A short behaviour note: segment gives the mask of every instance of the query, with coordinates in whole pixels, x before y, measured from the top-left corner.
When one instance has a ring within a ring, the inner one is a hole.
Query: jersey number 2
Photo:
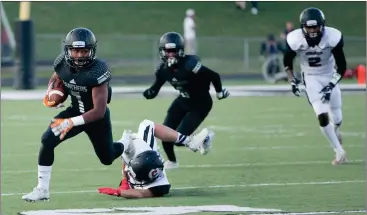
[[[319,67],[321,66],[320,61],[321,63],[321,58],[319,57],[310,57],[309,59],[308,57],[308,62],[310,67]]]

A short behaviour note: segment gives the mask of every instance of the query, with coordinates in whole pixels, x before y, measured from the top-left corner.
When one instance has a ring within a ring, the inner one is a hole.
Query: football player
[[[157,144],[156,137],[164,141],[180,143],[195,152],[199,150],[203,155],[209,152],[214,135],[214,132],[204,129],[198,134],[190,136],[185,136],[163,125],[157,124],[149,120],[145,120],[140,123],[137,134],[125,130],[120,141],[124,144],[124,152],[122,156],[124,165],[122,170],[123,178],[120,183],[120,187],[116,189],[107,187],[100,188],[98,189],[99,193],[127,198],[140,198],[159,197],[168,194],[171,186],[165,173],[163,159],[157,150]]]
[[[342,142],[340,131],[340,127],[342,123],[342,107],[341,92],[338,83],[342,78],[346,69],[346,61],[343,49],[344,44],[342,32],[334,28],[325,26],[325,17],[322,11],[317,8],[306,8],[300,15],[300,21],[301,27],[291,32],[287,35],[286,42],[287,49],[284,55],[284,65],[288,74],[288,78],[291,84],[293,94],[299,97],[300,93],[298,86],[301,82],[293,76],[293,60],[298,53],[300,60],[300,64],[302,72],[303,82],[305,86],[307,98],[315,113],[319,123],[321,131],[327,138],[335,152],[336,156],[332,163],[334,165],[343,163],[346,159],[346,154],[341,144]],[[336,63],[337,70],[333,69]]]
[[[218,99],[224,99],[228,97],[229,93],[222,85],[220,75],[202,64],[198,57],[194,55],[185,55],[184,46],[185,48],[184,40],[181,35],[175,32],[167,32],[160,38],[159,45],[159,51],[161,62],[158,66],[155,73],[156,78],[153,84],[149,89],[145,90],[143,94],[146,99],[152,99],[156,97],[164,83],[168,81],[180,94],[172,103],[168,110],[163,124],[186,135],[191,135],[199,126],[208,115],[212,107],[213,102],[209,91],[211,82],[213,83]],[[165,162],[165,169],[178,168],[178,163],[174,151],[174,145],[163,140],[162,145],[167,155],[168,161]],[[181,146],[181,144],[174,144],[177,146]]]
[[[114,160],[122,155],[123,149],[123,144],[119,142],[113,142],[112,131],[110,116],[110,111],[107,105],[111,99],[111,89],[109,85],[111,78],[111,71],[106,62],[96,58],[96,53],[97,41],[95,36],[89,29],[83,28],[75,28],[68,33],[64,41],[64,52],[57,57],[54,63],[54,73],[50,79],[49,84],[58,79],[62,80],[64,84],[66,92],[71,98],[71,106],[62,111],[56,115],[42,136],[38,160],[38,185],[29,193],[23,196],[22,199],[28,201],[46,200],[50,198],[49,186],[51,175],[52,166],[54,162],[54,149],[62,142],[83,132],[87,134],[92,144],[96,154],[102,164],[107,165],[111,165]],[[60,107],[60,104],[56,105],[54,101],[49,101],[47,92],[43,101],[44,105],[51,108]]]

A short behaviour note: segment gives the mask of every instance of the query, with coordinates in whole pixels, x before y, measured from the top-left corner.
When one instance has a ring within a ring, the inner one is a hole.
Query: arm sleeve
[[[157,92],[159,91],[166,81],[161,75],[161,65],[159,65],[156,70],[155,75],[156,78],[152,86],[151,85],[151,89],[152,89]]]
[[[205,73],[206,76],[208,76],[212,83],[214,87],[216,92],[221,92],[222,90],[222,84],[220,75],[216,72],[212,70],[207,67],[203,66],[202,65],[198,72],[201,73]]]
[[[287,41],[286,42],[284,51],[283,62],[283,63],[285,70],[293,70],[293,61],[296,56],[297,55],[295,51],[292,50]]]
[[[343,37],[341,37],[341,38],[337,45],[332,49],[332,53],[334,57],[336,65],[337,65],[337,72],[343,77],[344,74],[346,69],[347,65],[344,52],[343,49],[344,44]]]
[[[190,71],[191,71],[196,74],[200,74],[208,77],[209,79],[212,83],[217,93],[222,91],[222,86],[221,79],[220,75],[216,72],[203,65],[197,56],[189,56],[191,57],[187,60],[186,69]]]

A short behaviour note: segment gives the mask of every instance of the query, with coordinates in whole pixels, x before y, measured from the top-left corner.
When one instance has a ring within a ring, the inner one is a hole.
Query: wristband
[[[85,124],[85,123],[84,119],[82,115],[79,116],[71,118],[71,122],[72,121],[74,126],[77,126]]]

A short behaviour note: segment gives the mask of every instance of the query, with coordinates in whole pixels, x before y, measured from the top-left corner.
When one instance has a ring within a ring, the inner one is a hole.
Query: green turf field
[[[301,212],[363,210],[365,201],[364,145],[365,141],[365,96],[353,95],[344,95],[343,102],[344,119],[342,129],[344,144],[350,163],[342,166],[331,166],[333,155],[328,143],[321,133],[314,115],[305,98],[283,96],[275,97],[235,97],[221,101],[215,101],[214,107],[204,125],[214,130],[217,135],[211,152],[203,157],[184,148],[176,148],[178,158],[182,168],[166,172],[173,187],[171,194],[163,199],[127,200],[97,194],[94,190],[101,186],[117,186],[121,176],[121,163],[118,159],[112,166],[102,166],[95,155],[87,137],[83,134],[59,146],[56,153],[51,185],[53,193],[50,202],[26,203],[21,201],[21,193],[30,191],[37,182],[37,156],[40,138],[50,119],[57,111],[44,108],[40,101],[2,101],[2,185],[2,214],[14,214],[19,211],[88,208],[174,206],[229,205],[258,208],[277,209],[285,211]],[[138,99],[115,99],[110,106],[112,113],[115,139],[119,138],[125,128],[136,130],[139,122],[146,118],[159,122],[163,120],[167,108],[172,98],[160,98],[149,101]],[[249,214],[244,212],[224,212],[190,213],[203,215],[236,214]],[[350,215],[357,213],[340,213]]]
[[[259,59],[260,44],[270,32],[278,36],[283,29],[286,21],[293,21],[298,28],[298,16],[305,7],[316,6],[323,10],[327,19],[327,24],[341,30],[345,36],[345,51],[349,65],[353,68],[356,64],[365,63],[365,45],[366,19],[364,2],[259,2],[260,12],[257,16],[251,15],[249,11],[243,12],[236,9],[233,2],[93,2],[33,2],[32,7],[32,18],[35,24],[36,38],[36,59],[53,60],[60,52],[62,39],[69,30],[77,26],[84,26],[93,30],[96,34],[99,41],[98,46],[98,56],[108,60],[123,60],[123,63],[115,67],[114,74],[119,75],[135,75],[148,74],[155,68],[158,59],[156,45],[160,35],[168,31],[177,31],[182,33],[182,22],[186,8],[195,8],[197,15],[198,53],[206,65],[223,74],[260,73],[263,60]],[[14,23],[19,11],[19,2],[4,2],[4,6],[14,29]],[[244,52],[246,43],[248,58]],[[40,34],[54,34],[48,37]],[[354,38],[349,36],[357,36],[361,38]],[[47,19],[44,17],[47,12]],[[39,75],[44,75],[41,71]]]

